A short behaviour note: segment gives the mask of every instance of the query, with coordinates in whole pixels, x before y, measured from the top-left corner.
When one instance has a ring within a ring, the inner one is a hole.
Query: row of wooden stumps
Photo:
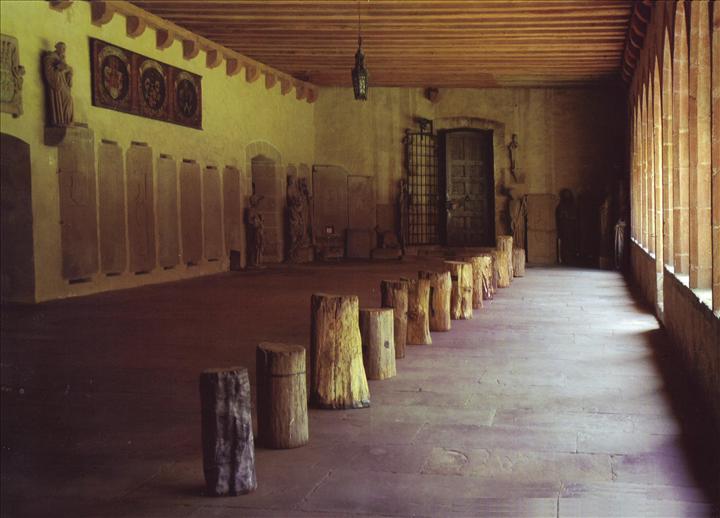
[[[508,287],[513,277],[524,275],[524,249],[513,249],[511,236],[499,236],[497,250],[468,257],[461,261],[445,261],[439,271],[419,271],[417,279],[385,280],[381,282],[381,308],[359,308],[358,297],[353,295],[313,294],[311,298],[310,403],[317,408],[343,409],[368,407],[370,403],[368,380],[382,380],[396,375],[396,359],[405,358],[406,344],[423,345],[432,344],[431,331],[450,331],[452,320],[473,318],[473,309],[483,308],[483,301],[492,299],[497,288]],[[247,369],[243,367],[204,370],[200,378],[202,420],[203,464],[207,493],[214,496],[246,494],[257,487],[254,460],[250,386]],[[304,446],[309,440],[305,348],[300,345],[264,342],[257,347],[256,358],[258,438],[264,447],[283,449]]]

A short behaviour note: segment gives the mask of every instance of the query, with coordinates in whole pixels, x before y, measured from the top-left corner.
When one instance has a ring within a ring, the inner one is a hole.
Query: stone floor
[[[361,306],[378,305],[380,279],[412,275],[426,263],[354,263],[331,266],[317,265],[236,273],[28,307],[5,307],[2,314],[2,516],[137,517],[322,516],[701,516],[712,515],[712,490],[720,485],[720,475],[708,459],[719,439],[703,427],[703,406],[672,356],[655,318],[634,302],[622,277],[613,272],[552,268],[531,268],[469,321],[454,321],[450,333],[434,333],[432,346],[409,346],[394,379],[370,382],[372,408],[348,411],[310,410],[310,445],[292,451],[256,450],[258,491],[243,497],[211,498],[203,496],[197,378],[203,368],[241,364],[248,366],[254,380],[254,347],[263,340],[309,343],[309,297],[313,290],[359,294]]]

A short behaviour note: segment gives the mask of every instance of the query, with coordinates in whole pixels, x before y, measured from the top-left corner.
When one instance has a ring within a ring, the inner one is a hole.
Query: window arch
[[[661,92],[662,102],[662,161],[663,209],[663,257],[665,263],[672,266],[674,254],[673,239],[673,185],[672,162],[673,158],[672,123],[672,61],[669,32],[666,28],[664,33],[663,44],[662,88]]]
[[[712,59],[712,165],[713,170],[712,185],[712,198],[713,202],[712,213],[713,237],[712,247],[713,253],[713,299],[712,304],[714,311],[720,313],[720,28],[720,2],[716,1],[713,4]]]
[[[664,261],[663,248],[663,239],[664,235],[663,218],[662,153],[663,146],[662,135],[662,117],[660,83],[661,70],[657,56],[655,56],[652,74],[652,98],[650,102],[652,106],[652,115],[651,122],[653,127],[651,143],[652,147],[652,174],[654,219],[654,247],[656,258],[656,273],[662,274]],[[657,302],[662,303],[662,278],[658,275],[658,297]]]
[[[689,270],[688,198],[688,45],[684,2],[680,1],[676,3],[676,11],[674,28],[673,55],[673,110],[672,114],[673,124],[673,198],[674,212],[673,216],[674,258],[674,269],[676,274],[687,274]]]
[[[711,95],[710,66],[709,2],[692,2],[690,16],[689,99],[688,107],[689,129],[688,139],[689,161],[689,243],[690,287],[704,289],[711,288],[711,216],[710,212],[711,200],[711,150],[710,99]]]

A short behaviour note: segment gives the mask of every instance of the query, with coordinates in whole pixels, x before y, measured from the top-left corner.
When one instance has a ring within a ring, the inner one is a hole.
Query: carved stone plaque
[[[60,203],[62,262],[63,278],[70,280],[85,278],[99,271],[97,228],[96,182],[93,132],[86,127],[77,125],[68,128],[65,138],[58,148],[58,168]]]
[[[264,239],[263,262],[281,262],[283,258],[283,251],[284,236],[281,216],[284,196],[282,195],[281,180],[276,162],[263,156],[259,156],[252,159],[252,179],[255,189],[255,193],[262,197],[258,205],[260,213],[264,221]]]
[[[34,302],[34,274],[33,225],[31,181],[30,146],[25,142],[13,136],[2,133],[0,147],[0,208],[0,265],[1,271],[0,284],[3,301]]]
[[[558,201],[554,194],[527,194],[527,220],[528,262],[536,264],[555,264],[557,260],[557,235],[555,217],[555,211]]]
[[[331,233],[337,235],[344,236],[345,231],[348,227],[348,174],[344,168],[337,166],[313,166],[313,191],[314,195],[313,206],[313,231],[315,236],[320,238]]]
[[[226,166],[223,171],[224,222],[226,251],[229,253],[230,250],[242,251],[244,242],[243,221],[243,214],[241,200],[240,173],[236,167]]]
[[[203,213],[205,258],[208,260],[219,260],[223,255],[222,217],[221,194],[221,190],[219,173],[216,167],[209,166],[205,168],[203,175],[203,202],[204,208]]]
[[[180,169],[181,222],[183,262],[191,264],[198,264],[202,257],[202,225],[201,202],[201,173],[200,166],[196,162],[183,160]]]
[[[25,68],[19,63],[19,53],[17,39],[11,36],[1,34],[0,39],[0,111],[13,114],[16,117],[23,113],[22,100],[22,95],[23,77],[25,73]]]
[[[127,153],[127,187],[128,209],[128,229],[130,257],[130,272],[146,272],[154,269],[156,260],[155,247],[154,208],[153,170],[152,149],[144,144],[133,143]]]
[[[347,185],[348,191],[348,227],[355,229],[374,229],[376,225],[376,206],[374,188],[374,178],[366,176],[353,176],[349,176]]]
[[[159,253],[158,261],[161,268],[173,267],[179,263],[178,203],[176,162],[171,156],[161,155],[157,163],[157,175],[158,197],[157,202]]]
[[[103,141],[99,146],[98,155],[99,209],[100,239],[101,268],[103,273],[119,273],[125,271],[127,263],[126,248],[125,189],[123,155],[120,147],[116,142]]]

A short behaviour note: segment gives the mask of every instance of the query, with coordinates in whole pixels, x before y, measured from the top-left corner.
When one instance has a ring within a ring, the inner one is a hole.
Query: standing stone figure
[[[302,177],[298,181],[298,186],[302,197],[303,205],[303,217],[305,224],[302,242],[304,247],[311,246],[313,241],[312,226],[312,196],[310,193],[310,189],[308,185],[307,178]]]
[[[517,198],[513,198],[511,193],[511,197],[509,203],[511,230],[513,237],[513,244],[514,248],[519,248],[524,249],[526,240],[526,228],[527,206],[527,201],[525,196]]]
[[[306,225],[304,211],[304,196],[301,191],[298,179],[296,175],[289,175],[287,181],[287,205],[289,229],[289,257],[291,261],[297,261],[299,248],[304,246],[304,241],[306,230]]]
[[[49,126],[58,127],[66,127],[72,125],[74,113],[73,101],[71,92],[73,72],[72,67],[68,65],[65,59],[66,44],[59,41],[55,46],[55,51],[45,53],[43,57],[43,71],[47,89],[47,122]]]
[[[577,231],[578,224],[577,219],[577,211],[572,191],[568,189],[562,189],[560,192],[560,201],[556,209],[556,221],[559,245],[559,257],[561,264],[577,264],[579,252],[578,248]]]
[[[513,178],[518,183],[517,168],[517,160],[518,148],[517,135],[512,133],[511,141],[508,147],[509,154],[510,158],[510,171]]]
[[[262,264],[262,258],[264,246],[264,220],[259,210],[259,205],[264,196],[253,194],[250,198],[246,216],[249,229],[248,236],[248,243],[249,253],[248,262],[250,267],[260,267]]]

